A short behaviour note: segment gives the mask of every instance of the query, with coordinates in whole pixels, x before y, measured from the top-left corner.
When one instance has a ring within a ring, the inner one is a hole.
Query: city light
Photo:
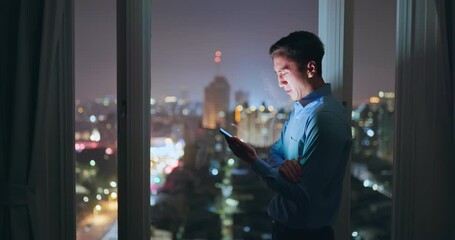
[[[373,184],[372,188],[374,191],[378,190],[378,185],[377,184]]]
[[[170,174],[174,168],[175,167],[168,166],[164,168],[164,173],[166,174]]]
[[[384,95],[385,98],[395,98],[395,93],[393,92],[385,92]]]
[[[368,129],[367,132],[367,134],[369,137],[373,137],[374,135],[374,131],[372,129]]]
[[[117,199],[117,193],[116,192],[112,192],[110,196],[112,197],[110,198],[114,200]]]
[[[107,155],[111,155],[113,152],[112,148],[108,148],[110,147],[106,148],[105,152]]]
[[[104,106],[108,106],[110,103],[110,99],[107,97],[106,96],[103,100],[103,104]]]
[[[232,198],[227,198],[226,200],[226,204],[229,206],[234,208],[238,206],[239,203],[238,200],[236,200]]]
[[[177,97],[173,96],[169,96],[165,97],[165,102],[168,103],[173,103],[177,102]]]
[[[379,103],[380,101],[379,97],[371,97],[369,101],[371,102],[369,103]]]
[[[217,50],[215,53],[215,57],[214,60],[216,63],[220,63],[221,61],[221,55],[222,55],[221,51]]]
[[[211,172],[211,174],[215,176],[218,175],[219,172],[218,169],[214,168],[212,168],[210,172]]]
[[[285,119],[286,118],[286,114],[280,113],[278,115],[277,113],[277,118],[280,119]]]
[[[226,116],[226,115],[224,111],[220,111],[219,113],[218,111],[218,117],[223,118]]]
[[[235,160],[231,158],[228,160],[228,165],[231,166],[233,166],[235,162]]]
[[[161,182],[161,178],[159,177],[155,177],[154,179],[154,183],[160,183]]]
[[[97,142],[101,140],[101,136],[99,130],[96,128],[95,127],[92,131],[92,132],[90,136],[90,140],[93,141]]]
[[[84,145],[86,144],[79,143],[75,143],[75,150],[78,152],[80,152],[84,150],[86,146]]]

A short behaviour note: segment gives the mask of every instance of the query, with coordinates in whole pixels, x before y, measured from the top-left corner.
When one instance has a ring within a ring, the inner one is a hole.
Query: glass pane
[[[284,121],[292,107],[287,95],[279,88],[268,49],[275,41],[293,31],[303,29],[317,33],[317,1],[290,0],[283,4],[277,1],[268,1],[266,5],[262,0],[246,1],[187,1],[168,0],[152,2],[151,73],[151,159],[150,163],[151,177],[151,225],[153,238],[176,239],[271,239],[271,220],[267,214],[267,206],[272,197],[272,193],[249,167],[237,160],[227,148],[224,138],[218,133],[218,125],[256,146],[262,157],[268,152],[268,148],[278,137]]]
[[[354,142],[352,154],[351,203],[351,221],[352,239],[372,240],[391,239],[391,231],[393,163],[394,117],[395,54],[396,1],[376,2],[355,1],[354,43],[354,63],[352,127]]]
[[[77,239],[83,240],[106,239],[117,239],[117,159],[116,155],[117,143],[116,77],[116,1],[104,0],[97,1],[79,0],[74,2],[75,6],[75,86],[76,90],[75,115],[75,125],[76,187]]]

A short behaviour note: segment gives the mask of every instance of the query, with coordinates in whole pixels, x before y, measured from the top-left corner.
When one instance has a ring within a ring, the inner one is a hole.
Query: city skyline
[[[264,192],[262,182],[258,181],[253,184],[238,180],[255,176],[246,168],[242,167],[223,150],[223,137],[217,135],[218,130],[201,126],[203,118],[202,111],[203,105],[168,97],[168,101],[155,101],[150,108],[152,130],[150,137],[150,184],[151,194],[150,203],[154,210],[152,226],[161,227],[170,234],[173,230],[162,224],[167,220],[160,217],[159,211],[169,212],[159,204],[167,204],[175,194],[192,192],[191,184],[199,184],[190,176],[193,171],[220,182],[208,182],[204,180],[204,189],[211,188],[216,189],[222,186],[227,188],[217,193],[223,206],[211,202],[212,205],[225,209],[235,210],[237,205],[227,204],[227,198],[232,203],[242,203],[238,209],[243,212],[245,217],[261,204],[261,213],[266,214],[267,198],[255,198],[247,200],[240,196],[256,191]],[[390,239],[391,187],[393,156],[393,134],[394,94],[389,92],[381,92],[378,97],[372,97],[369,103],[352,110],[353,149],[351,170],[352,176],[351,227],[354,235],[368,239]],[[76,191],[78,195],[78,239],[86,239],[94,234],[105,234],[98,230],[102,228],[116,236],[115,213],[118,208],[105,208],[116,203],[117,196],[115,163],[116,155],[116,104],[111,97],[87,102],[76,102],[76,126],[75,139],[77,184]],[[268,148],[278,138],[287,114],[265,106],[245,108],[238,104],[233,114],[235,127],[231,132],[266,153]],[[221,215],[215,219],[222,219],[229,230],[234,222],[237,230],[225,234],[239,236],[246,233],[255,234],[268,234],[267,228],[262,229],[248,221],[232,220],[232,216]],[[225,88],[225,79],[219,79],[208,86],[215,95],[224,95],[217,90]],[[180,207],[186,207],[184,203],[196,200],[191,194],[184,201],[180,201]],[[97,222],[100,215],[111,219],[104,225]],[[198,221],[198,217],[190,213],[188,224]],[[262,217],[255,216],[250,221],[261,221]],[[201,201],[210,202],[212,198],[205,196]],[[237,180],[231,182],[230,172]],[[219,232],[222,230],[214,226],[212,230]],[[231,194],[230,188],[235,190],[236,194]],[[177,218],[173,223],[180,223]],[[241,93],[238,100],[243,99]]]
[[[258,1],[238,2],[216,2],[211,1],[181,2],[171,1],[152,1],[151,72],[151,97],[157,99],[167,96],[179,96],[182,91],[188,92],[188,99],[195,101],[202,101],[204,88],[218,75],[226,76],[231,86],[231,100],[236,91],[248,91],[251,104],[258,105],[264,101],[268,104],[279,106],[289,105],[289,98],[278,86],[270,57],[267,52],[270,45],[275,41],[293,31],[302,29],[317,33],[318,2],[314,0],[308,1],[292,0],[285,5],[275,2],[260,5]],[[75,60],[76,96],[80,99],[87,99],[116,94],[116,63],[115,2],[104,0],[95,2],[82,0],[75,3]],[[377,94],[380,90],[392,92],[394,88],[395,46],[395,7],[393,1],[385,3],[355,3],[354,48],[353,99],[357,103]],[[213,61],[214,54],[218,49],[222,52],[222,61],[218,64]]]

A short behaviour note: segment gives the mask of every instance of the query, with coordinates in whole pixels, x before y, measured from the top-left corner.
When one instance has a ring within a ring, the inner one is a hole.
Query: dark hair
[[[299,71],[303,73],[306,64],[310,61],[315,61],[317,68],[317,72],[319,76],[322,76],[322,59],[325,53],[324,46],[319,37],[314,34],[310,32],[304,31],[298,31],[290,33],[288,36],[282,38],[275,43],[270,47],[269,54],[273,57],[278,55],[283,56],[292,60],[296,62],[298,66]]]

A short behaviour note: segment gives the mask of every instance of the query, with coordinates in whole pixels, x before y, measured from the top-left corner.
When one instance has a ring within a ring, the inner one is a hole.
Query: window
[[[116,84],[116,6],[115,1],[75,1],[75,97],[75,148],[76,206],[77,239],[83,240],[88,239],[117,239],[116,225],[117,217],[117,117]]]
[[[270,238],[270,223],[265,210],[272,195],[243,164],[237,161],[227,149],[223,139],[218,133],[217,126],[222,126],[259,148],[261,154],[266,154],[268,146],[277,138],[287,114],[292,106],[287,97],[277,86],[276,77],[267,51],[272,43],[292,31],[302,29],[317,32],[318,1],[304,4],[297,1],[283,6],[279,3],[263,4],[259,2],[239,3],[189,3],[166,1],[153,1],[152,6],[151,96],[150,103],[151,125],[150,168],[151,222],[152,236],[186,238],[223,237],[239,238],[246,237]],[[83,211],[78,212],[79,221],[78,229],[84,234],[98,234],[95,239],[116,238],[116,173],[116,109],[115,82],[116,76],[115,17],[115,3],[107,1],[96,2],[78,1],[76,5],[76,146],[77,158],[76,175],[78,179],[78,203]],[[85,223],[84,219],[107,214],[106,209],[96,201],[111,202],[113,207],[106,224],[99,231],[93,221]],[[271,17],[281,13],[279,21]]]
[[[355,11],[354,34],[354,66],[352,128],[354,142],[352,151],[351,178],[351,225],[352,239],[391,239],[392,199],[394,121],[395,57],[395,45],[396,5],[395,0],[379,4],[356,1],[354,7]]]
[[[285,4],[270,2],[264,4],[260,1],[236,2],[218,2],[208,1],[186,2],[172,0],[152,2],[151,66],[151,173],[151,209],[152,237],[165,237],[179,239],[242,239],[246,238],[271,239],[271,221],[265,209],[273,195],[250,169],[235,158],[227,148],[224,138],[217,132],[220,126],[256,146],[264,156],[268,148],[278,137],[283,123],[292,105],[285,93],[279,88],[268,49],[275,41],[293,31],[302,29],[317,32],[317,1],[304,2],[294,1]]]

